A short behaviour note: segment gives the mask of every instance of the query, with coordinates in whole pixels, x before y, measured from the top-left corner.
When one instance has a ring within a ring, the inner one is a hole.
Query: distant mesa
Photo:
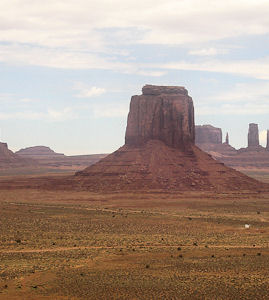
[[[227,132],[226,136],[225,143],[222,143],[222,129],[220,128],[215,127],[211,125],[207,124],[208,125],[196,125],[195,128],[195,144],[202,150],[210,154],[213,158],[218,159],[223,156],[232,155],[236,154],[236,149],[232,147],[229,143],[229,136]]]
[[[203,143],[208,144],[206,143],[213,144],[222,144],[222,132],[221,128],[217,128],[212,126],[213,125],[196,125],[195,128],[195,143],[197,144],[201,144]]]
[[[19,167],[32,166],[37,165],[37,162],[31,159],[25,158],[23,158],[16,154],[11,151],[8,147],[7,143],[4,143],[0,142],[0,168],[12,168]]]
[[[103,158],[108,154],[102,154],[80,155],[68,156],[61,153],[56,152],[49,147],[45,146],[32,146],[34,147],[23,148],[15,153],[20,157],[25,158],[29,158],[33,159],[38,162],[40,166],[44,167],[48,167],[51,169],[56,169],[60,168],[62,170],[76,170],[74,171],[80,170],[98,161]]]
[[[124,145],[119,149],[98,162],[82,171],[76,173],[75,179],[79,187],[89,190],[96,191],[141,190],[157,189],[164,190],[216,190],[220,191],[225,190],[251,189],[256,190],[262,188],[263,184],[239,172],[234,170],[215,160],[195,146],[195,133],[193,101],[184,87],[145,85],[142,90],[142,96],[132,96],[131,100]],[[209,138],[221,145],[220,134],[219,130],[213,130],[216,134]]]
[[[20,150],[15,153],[19,155],[22,157],[29,157],[37,159],[41,159],[49,157],[56,157],[63,156],[65,155],[61,153],[57,153],[50,148],[46,146],[35,146],[31,147],[28,147]]]

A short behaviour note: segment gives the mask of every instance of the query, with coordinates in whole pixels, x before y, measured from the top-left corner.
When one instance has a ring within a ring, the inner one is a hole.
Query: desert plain
[[[146,191],[95,193],[87,191],[78,191],[50,190],[18,187],[13,189],[0,188],[0,224],[1,228],[0,259],[0,299],[268,299],[269,281],[269,193],[244,191],[225,193],[189,191],[182,192]]]

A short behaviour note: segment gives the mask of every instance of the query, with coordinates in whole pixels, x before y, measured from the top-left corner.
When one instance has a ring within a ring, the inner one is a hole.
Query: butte
[[[142,90],[142,95],[132,96],[130,105],[124,145],[116,151],[84,170],[76,173],[75,180],[80,188],[95,191],[111,191],[164,190],[168,191],[205,190],[221,191],[226,190],[251,190],[255,191],[265,188],[263,184],[215,160],[209,155],[194,145],[195,137],[194,110],[192,98],[188,95],[188,91],[184,87],[172,86],[161,86],[145,85]]]

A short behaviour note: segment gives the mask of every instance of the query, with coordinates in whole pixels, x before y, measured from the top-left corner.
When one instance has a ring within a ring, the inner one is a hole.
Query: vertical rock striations
[[[259,135],[258,124],[252,123],[249,124],[248,139],[248,147],[258,147],[259,145]]]
[[[186,89],[182,87],[177,87],[157,86],[147,85],[143,87],[141,96],[133,96],[131,100],[125,139],[125,145],[140,146],[151,140],[159,140],[163,142],[168,146],[180,149],[184,151],[188,150],[193,143],[194,145],[194,113],[193,102]]]

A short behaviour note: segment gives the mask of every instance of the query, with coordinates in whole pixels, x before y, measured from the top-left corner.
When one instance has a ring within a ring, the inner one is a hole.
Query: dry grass
[[[113,194],[97,194],[85,192],[56,192],[30,190],[0,191],[0,224],[1,228],[0,249],[0,299],[268,299],[269,281],[269,194],[213,194],[199,193],[165,194],[161,193]],[[251,225],[249,229],[243,228],[246,223]]]

